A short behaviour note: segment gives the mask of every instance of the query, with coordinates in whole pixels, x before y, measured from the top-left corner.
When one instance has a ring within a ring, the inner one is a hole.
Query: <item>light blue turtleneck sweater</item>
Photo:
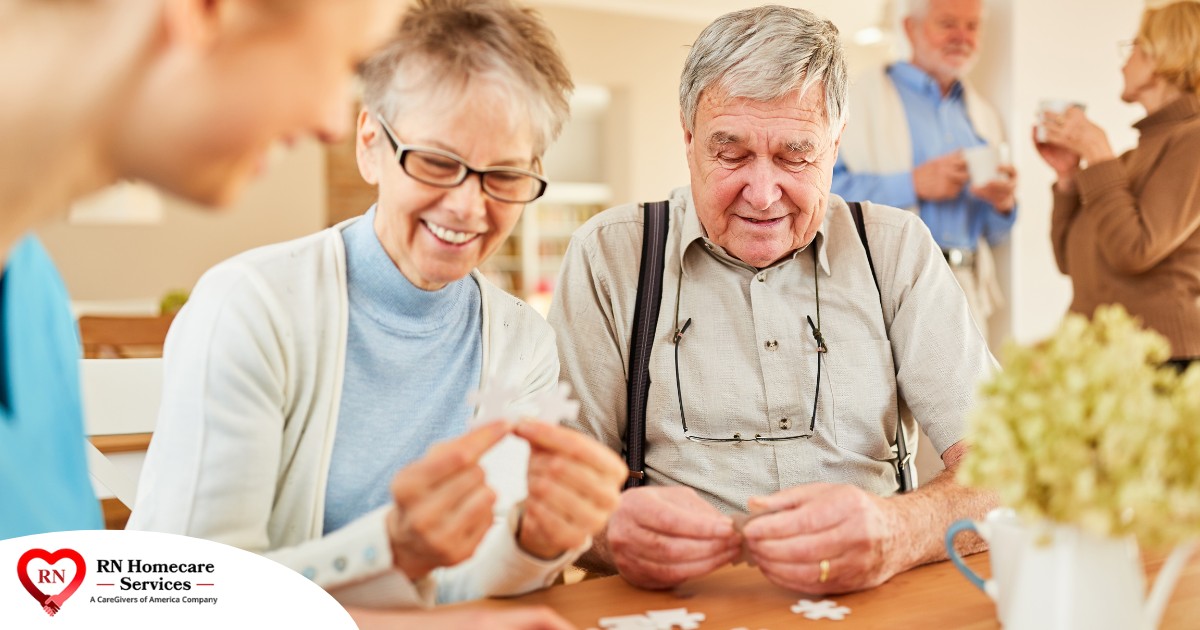
[[[473,407],[466,402],[467,393],[479,385],[482,357],[482,321],[480,288],[469,276],[431,293],[417,288],[401,273],[384,250],[374,230],[375,207],[343,231],[347,261],[349,320],[345,369],[335,440],[326,493],[324,532],[329,533],[391,500],[389,486],[395,472],[418,459],[435,443],[464,433]]]

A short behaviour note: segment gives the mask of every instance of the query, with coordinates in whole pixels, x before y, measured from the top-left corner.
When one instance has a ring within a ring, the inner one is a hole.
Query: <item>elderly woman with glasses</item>
[[[1119,303],[1171,342],[1172,363],[1180,368],[1200,358],[1200,3],[1187,1],[1146,10],[1123,69],[1122,101],[1143,105],[1147,115],[1134,126],[1141,133],[1138,146],[1117,157],[1104,131],[1075,106],[1062,114],[1047,115],[1033,137],[1041,156],[1056,172],[1051,238],[1059,270],[1070,276],[1074,290],[1071,311],[1090,316],[1099,305]]]
[[[555,425],[513,418],[469,429],[475,410],[468,392],[489,383],[512,392],[517,407],[557,385],[559,370],[552,330],[531,308],[490,284],[475,270],[509,235],[525,206],[545,191],[539,160],[566,118],[572,84],[551,33],[536,14],[504,0],[423,0],[407,13],[397,37],[364,65],[364,107],[358,117],[356,153],[361,175],[378,189],[378,202],[364,215],[305,238],[246,252],[205,273],[170,332],[165,351],[165,388],[158,426],[148,455],[130,527],[204,537],[265,554],[305,574],[348,604],[407,606],[524,592],[549,585],[589,544],[614,507],[626,471],[617,455],[588,437]]]

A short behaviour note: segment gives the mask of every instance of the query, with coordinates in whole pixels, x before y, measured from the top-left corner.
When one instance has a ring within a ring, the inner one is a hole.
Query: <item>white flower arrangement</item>
[[[1099,536],[1135,535],[1143,545],[1162,548],[1200,536],[1200,366],[1194,365],[1182,374],[1173,368],[1160,368],[1169,357],[1169,343],[1157,333],[1147,331],[1119,305],[1099,308],[1090,322],[1080,315],[1068,315],[1052,338],[1027,348],[1010,343],[1005,348],[1006,369],[984,384],[970,420],[970,451],[958,475],[963,484],[995,490],[1004,505],[1010,506],[1032,522],[1043,520],[1074,525]]]

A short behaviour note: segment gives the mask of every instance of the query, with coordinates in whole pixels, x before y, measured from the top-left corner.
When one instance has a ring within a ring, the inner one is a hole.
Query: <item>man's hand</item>
[[[347,609],[360,630],[393,630],[399,628],[436,628],[444,630],[574,630],[574,626],[547,607],[521,607],[501,610],[461,610],[393,611],[362,609]]]
[[[607,527],[607,540],[617,569],[629,583],[643,588],[662,589],[673,587],[689,579],[705,575],[737,558],[741,551],[741,538],[735,531],[731,519],[725,516],[687,487],[643,487],[629,490],[621,495],[619,505]]]
[[[913,169],[913,180],[914,190],[919,200],[938,201],[958,198],[969,178],[968,168],[961,151],[956,151],[925,162]]]
[[[617,504],[627,471],[622,459],[610,449],[583,434],[560,426],[533,421],[523,421],[517,425],[514,433],[530,442],[531,452],[528,471],[528,491],[518,538],[519,545],[530,554],[543,559],[554,558],[571,549],[581,546],[591,536],[601,531]]]
[[[419,580],[438,567],[454,565],[470,557],[493,522],[494,493],[486,483],[484,472],[478,464],[479,458],[511,430],[509,423],[495,422],[481,427],[458,438],[435,445],[425,456],[397,473],[391,485],[395,508],[388,514],[387,527],[396,568],[404,572],[411,581]]]
[[[1015,168],[1010,165],[1000,165],[999,170],[1005,177],[992,180],[983,185],[972,187],[969,192],[976,197],[992,205],[999,213],[1009,214],[1015,206],[1015,192],[1017,184],[1017,174]]]
[[[816,594],[858,591],[882,584],[903,568],[894,565],[891,536],[898,530],[888,501],[851,485],[810,484],[790,488],[767,497],[754,497],[748,502],[751,513],[764,514],[749,521],[743,530],[751,554],[762,572],[772,583],[797,592]]]

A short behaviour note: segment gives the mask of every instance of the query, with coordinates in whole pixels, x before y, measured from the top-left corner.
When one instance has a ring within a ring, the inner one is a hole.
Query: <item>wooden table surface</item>
[[[894,577],[887,583],[871,591],[828,597],[853,610],[842,622],[810,621],[791,612],[790,607],[803,597],[816,600],[823,598],[799,595],[770,584],[756,569],[746,566],[728,567],[669,591],[646,591],[631,586],[619,577],[602,578],[552,588],[513,599],[477,601],[448,607],[456,609],[496,609],[535,604],[548,606],[581,628],[596,628],[601,617],[642,614],[646,611],[684,607],[707,616],[700,629],[727,630],[744,626],[748,630],[827,626],[840,630],[855,628],[926,628],[999,629],[992,603],[947,561],[921,567]],[[1166,610],[1161,628],[1200,628],[1200,553],[1193,556],[1179,581]],[[986,553],[968,557],[967,562],[979,575],[990,575]],[[1145,562],[1150,579],[1156,575],[1165,557],[1156,555]]]

